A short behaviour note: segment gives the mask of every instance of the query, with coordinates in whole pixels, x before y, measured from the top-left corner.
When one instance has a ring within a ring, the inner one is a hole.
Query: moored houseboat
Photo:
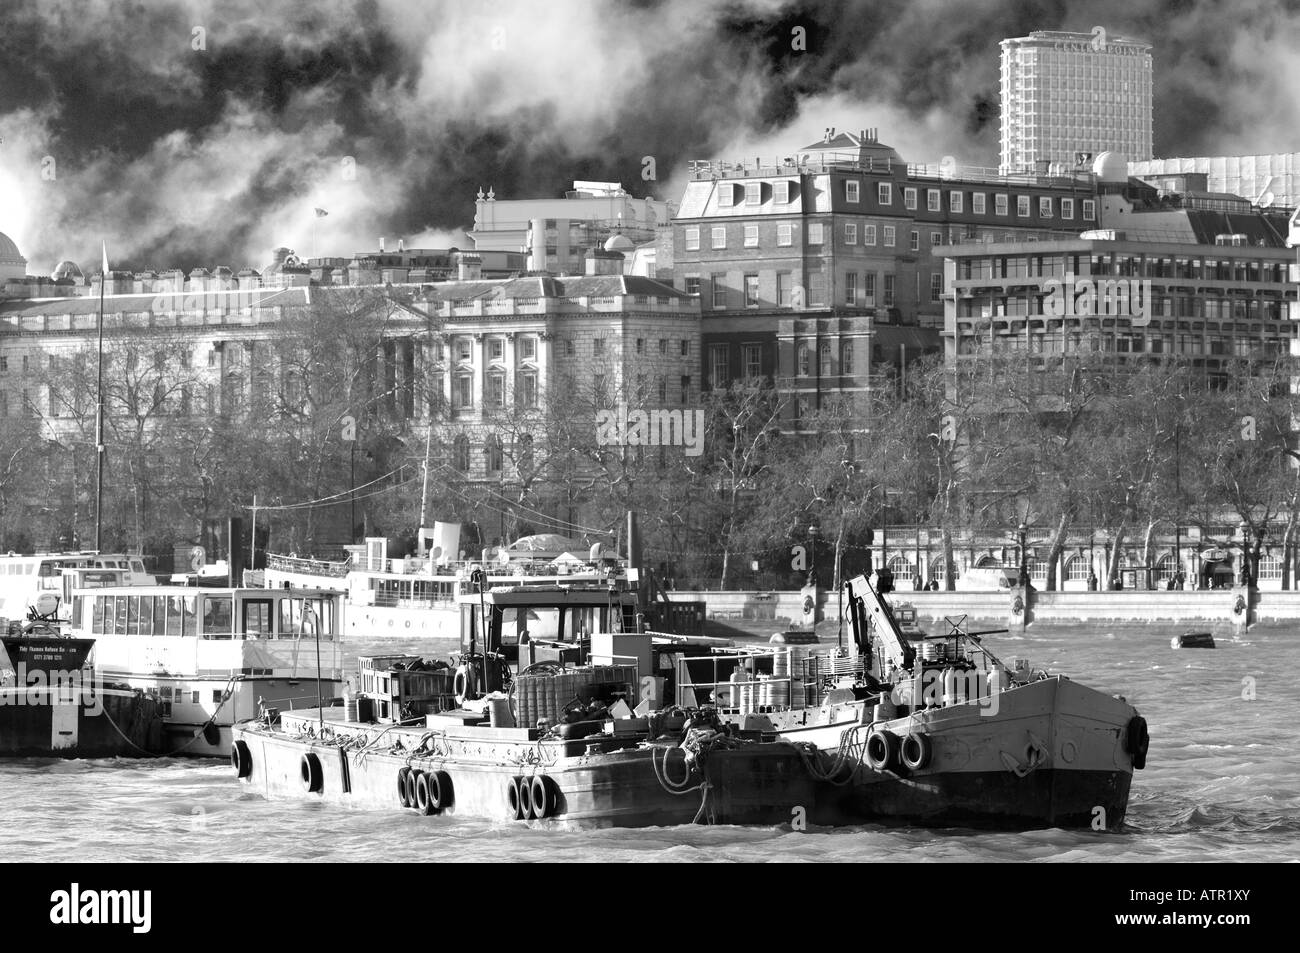
[[[69,628],[72,635],[95,640],[96,668],[106,678],[157,697],[162,707],[165,753],[199,756],[225,756],[229,750],[233,723],[255,717],[263,706],[291,709],[318,705],[339,695],[342,685],[339,637],[343,598],[340,593],[305,589],[188,588],[165,586],[135,586],[74,590]]]

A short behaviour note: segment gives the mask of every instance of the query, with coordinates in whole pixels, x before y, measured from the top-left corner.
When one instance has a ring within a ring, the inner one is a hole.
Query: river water
[[[1215,650],[1171,650],[1168,639],[1179,629],[1136,627],[1039,629],[1019,640],[987,635],[984,641],[1004,659],[1017,656],[1108,693],[1125,695],[1150,722],[1151,746],[1146,770],[1136,772],[1124,829],[1111,833],[1051,830],[1021,833],[893,828],[874,824],[799,832],[785,827],[681,827],[640,830],[570,831],[472,819],[425,818],[410,812],[353,809],[304,801],[268,801],[244,791],[224,761],[183,759],[63,761],[41,759],[0,762],[0,829],[8,861],[410,861],[450,859],[481,861],[980,861],[1262,861],[1300,858],[1300,747],[1295,726],[1300,713],[1300,634],[1294,626],[1258,627],[1238,640],[1221,637]],[[348,670],[357,654],[446,653],[450,643],[359,643],[348,647]]]

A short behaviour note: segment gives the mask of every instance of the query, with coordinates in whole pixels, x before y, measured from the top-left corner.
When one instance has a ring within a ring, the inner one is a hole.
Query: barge
[[[53,634],[31,632],[0,637],[11,674],[0,687],[0,756],[82,758],[153,756],[161,750],[161,714],[157,701],[140,691],[101,681],[87,661],[94,646],[93,640],[68,638]]]
[[[736,824],[778,824],[800,817],[811,823],[835,823],[830,787],[819,779],[814,756],[799,746],[746,733],[720,721],[712,708],[683,709],[663,704],[670,683],[675,658],[708,654],[723,641],[627,629],[638,614],[636,592],[624,588],[579,584],[571,586],[504,586],[459,598],[463,649],[448,662],[397,656],[361,659],[361,690],[340,706],[294,712],[266,711],[261,719],[237,726],[230,759],[241,784],[267,797],[304,797],[364,806],[503,820],[551,821],[585,827],[666,825],[702,821]]]

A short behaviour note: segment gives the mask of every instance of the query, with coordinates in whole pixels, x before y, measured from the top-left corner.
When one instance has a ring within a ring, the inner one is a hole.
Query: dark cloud
[[[65,255],[94,261],[101,233],[126,266],[260,265],[274,245],[288,243],[310,252],[312,205],[327,207],[318,253],[345,254],[388,237],[469,227],[475,190],[491,184],[502,198],[560,195],[574,178],[620,180],[636,193],[671,199],[682,163],[753,137],[797,149],[798,125],[879,126],[882,137],[919,162],[958,150],[964,161],[997,162],[998,39],[1041,29],[1088,29],[1094,23],[1153,42],[1156,68],[1156,149],[1162,155],[1295,149],[1297,58],[1298,1],[1220,4],[1202,0],[1109,0],[1087,5],[1039,0],[834,0],[824,3],[650,1],[622,4],[501,2],[493,4],[331,0],[282,4],[236,2],[75,3],[70,0],[21,0],[0,5],[0,188],[4,189],[0,228],[17,238],[38,272]],[[38,162],[47,154],[59,162],[56,182],[40,180]],[[655,155],[660,180],[641,182],[641,158]],[[206,50],[192,50],[194,28],[205,29]],[[794,28],[804,30],[807,50],[794,49]],[[346,159],[356,162],[355,180],[341,174]]]

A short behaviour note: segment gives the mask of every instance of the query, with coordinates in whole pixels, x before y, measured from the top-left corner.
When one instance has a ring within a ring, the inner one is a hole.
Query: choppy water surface
[[[9,860],[56,861],[412,861],[450,858],[471,860],[684,861],[852,860],[1231,861],[1293,860],[1300,855],[1300,750],[1295,726],[1300,719],[1300,626],[1256,628],[1238,641],[1220,637],[1216,650],[1170,650],[1169,637],[1179,630],[1153,627],[1043,629],[1020,640],[990,635],[985,641],[1005,659],[1016,655],[1103,691],[1126,696],[1150,722],[1151,745],[1147,769],[1135,774],[1126,826],[1117,833],[1054,830],[1020,833],[892,828],[876,825],[794,832],[787,828],[693,827],[588,831],[533,829],[507,822],[421,817],[411,812],[361,810],[301,801],[267,801],[244,792],[225,762],[181,759],[72,761],[36,760],[0,762],[0,824]],[[447,651],[447,643],[385,643],[349,647],[349,670],[355,654]]]

